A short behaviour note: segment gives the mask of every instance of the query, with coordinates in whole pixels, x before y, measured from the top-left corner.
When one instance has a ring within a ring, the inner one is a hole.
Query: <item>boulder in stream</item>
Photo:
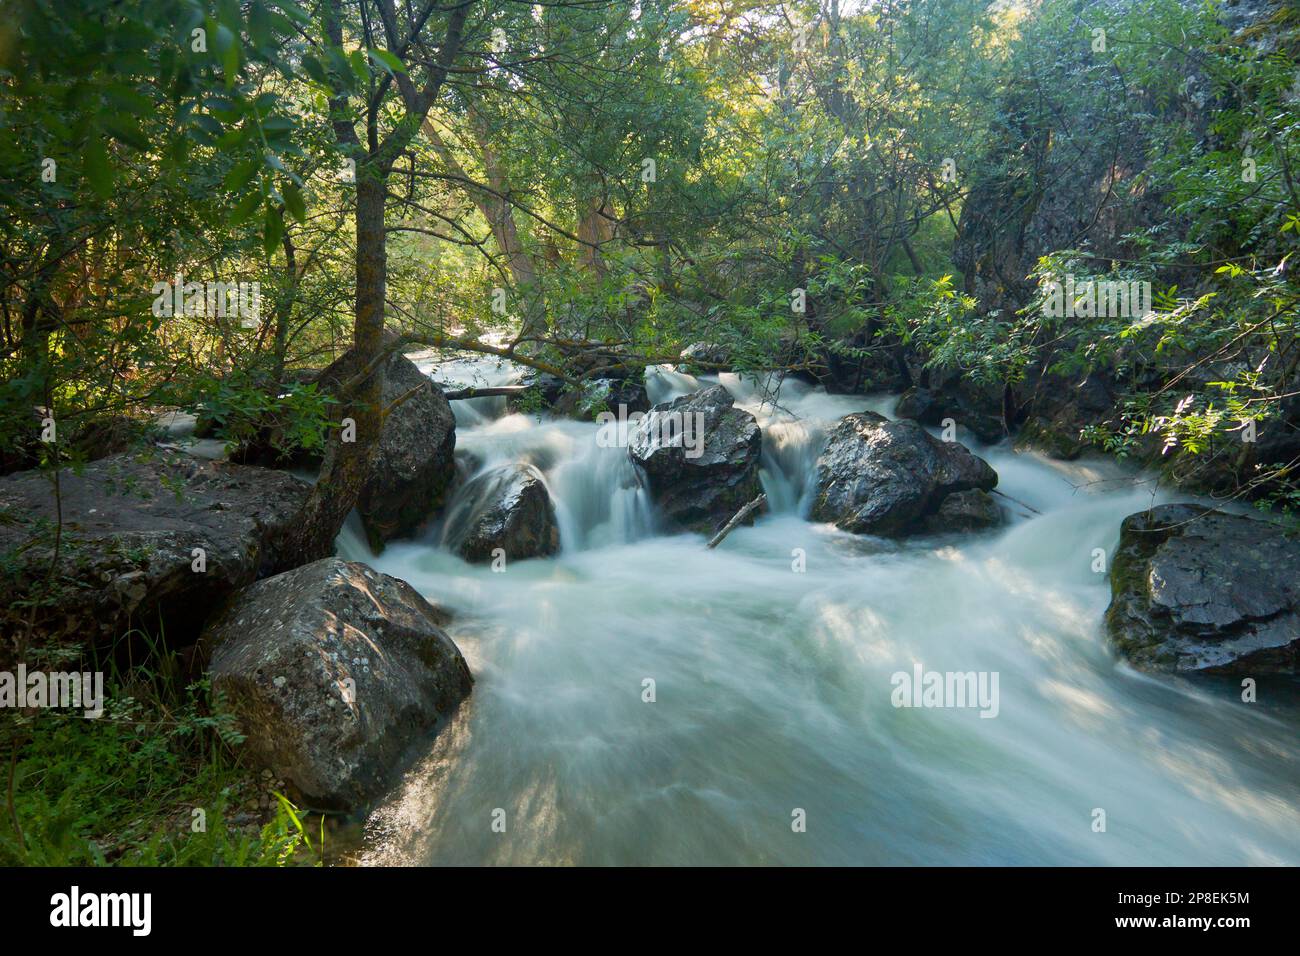
[[[1142,669],[1210,673],[1297,673],[1300,655],[1300,542],[1269,522],[1186,504],[1168,504],[1128,516],[1121,525],[1120,542],[1111,567],[1112,601],[1105,615],[1111,642],[1129,662]]]
[[[316,807],[351,810],[377,797],[391,781],[408,749],[446,718],[471,691],[473,681],[462,655],[443,628],[448,618],[405,582],[377,572],[362,564],[328,558],[267,578],[237,593],[203,631],[204,644],[211,649],[211,685],[238,722],[249,755],[294,786]]]
[[[470,562],[490,562],[496,549],[501,549],[507,559],[516,560],[552,555],[559,550],[560,538],[554,507],[542,476],[534,466],[526,464],[512,464],[491,469],[475,477],[458,492],[454,508],[449,512],[443,534],[444,544]]]
[[[811,515],[814,520],[832,522],[847,531],[894,537],[933,529],[931,519],[937,519],[948,497],[972,490],[989,491],[998,483],[995,470],[959,443],[936,440],[917,422],[910,420],[890,421],[870,411],[844,416],[832,430],[816,467],[817,490]]]
[[[308,484],[284,472],[157,453],[113,456],[59,474],[58,505],[50,475],[36,470],[0,477],[0,566],[6,599],[0,626],[6,638],[20,640],[30,622],[41,646],[107,647],[132,631],[161,636],[174,648],[195,642],[205,616],[235,590],[249,584],[278,563],[281,538],[307,498]],[[50,573],[55,547],[54,529],[62,516],[57,573]],[[0,660],[16,648],[7,641],[0,643]]]
[[[925,530],[935,533],[972,532],[998,527],[1004,522],[1004,515],[996,499],[987,491],[977,488],[949,494],[944,498],[937,511],[925,519]]]
[[[632,460],[644,470],[651,496],[665,517],[675,526],[707,534],[714,533],[762,491],[759,473],[762,439],[756,419],[748,412],[734,407],[734,399],[722,386],[716,385],[653,407],[629,435],[629,452]]]
[[[956,388],[952,387],[937,390],[921,387],[908,388],[899,398],[894,413],[899,418],[913,419],[932,428],[942,426],[948,418],[957,426],[958,434],[968,432],[983,443],[997,443],[1005,437],[1005,430],[1000,416],[987,411],[988,401],[977,402]]]
[[[372,550],[379,551],[388,540],[414,532],[442,503],[455,474],[455,419],[443,391],[403,355],[395,353],[387,360],[382,401],[387,405],[403,400],[386,418],[367,482],[362,487],[357,506]],[[316,381],[325,391],[334,392],[355,373],[356,360],[350,351],[324,370]]]

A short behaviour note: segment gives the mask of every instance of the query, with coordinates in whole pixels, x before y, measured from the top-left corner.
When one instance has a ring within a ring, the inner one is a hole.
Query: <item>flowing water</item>
[[[1100,620],[1110,597],[1106,576],[1093,570],[1096,548],[1113,549],[1122,517],[1162,499],[1152,485],[1105,462],[1058,464],[1002,447],[976,448],[998,471],[1011,522],[998,533],[891,541],[855,536],[806,520],[812,469],[829,423],[865,407],[888,414],[893,399],[837,396],[787,381],[773,406],[755,385],[724,374],[720,380],[764,426],[763,482],[772,510],[710,552],[697,534],[664,535],[624,447],[600,447],[598,425],[507,414],[500,398],[456,403],[458,452],[468,474],[511,461],[528,461],[544,474],[561,522],[562,552],[554,558],[511,563],[503,572],[465,563],[439,546],[441,528],[371,558],[352,530],[340,537],[340,553],[400,577],[457,615],[451,631],[478,681],[471,698],[367,823],[363,862],[450,864],[1300,864],[1300,715],[1282,704],[1243,704],[1237,684],[1145,677],[1118,663],[1104,642]],[[923,670],[998,673],[997,716],[971,708],[895,708],[892,676]],[[700,386],[690,376],[652,368],[647,383],[657,402]],[[439,367],[438,378],[501,382],[508,376],[487,364]]]

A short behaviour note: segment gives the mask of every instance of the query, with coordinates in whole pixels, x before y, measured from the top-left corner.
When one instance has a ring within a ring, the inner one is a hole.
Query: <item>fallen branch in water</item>
[[[737,526],[753,511],[764,504],[766,500],[766,494],[760,495],[740,509],[730,520],[708,543],[707,548],[712,549],[722,542],[729,533]]]
[[[1000,496],[1026,509],[1036,515],[1040,515],[1043,513],[1026,503],[993,488],[992,493]]]
[[[518,395],[527,390],[529,386],[521,385],[504,385],[506,386],[470,387],[445,392],[444,397],[449,401],[463,400],[486,397],[494,397]]]

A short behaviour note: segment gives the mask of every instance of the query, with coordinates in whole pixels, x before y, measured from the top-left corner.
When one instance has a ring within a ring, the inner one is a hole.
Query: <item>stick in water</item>
[[[485,397],[511,396],[521,394],[527,390],[528,386],[520,385],[506,385],[508,386],[469,387],[445,392],[444,397],[449,401],[462,400]]]
[[[1022,501],[995,489],[991,492],[1017,504],[1036,515],[1041,515],[1042,512]]]
[[[740,509],[736,514],[708,543],[707,548],[712,549],[722,542],[729,533],[737,526],[753,511],[764,504],[766,500],[766,494],[760,495]]]

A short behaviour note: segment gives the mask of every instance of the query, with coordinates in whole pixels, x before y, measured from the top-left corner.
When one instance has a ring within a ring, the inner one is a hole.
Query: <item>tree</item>
[[[361,0],[346,23],[342,0],[326,0],[322,7],[320,30],[303,62],[309,74],[327,88],[330,116],[340,151],[355,175],[355,310],[353,335],[356,375],[340,389],[339,419],[351,419],[355,429],[340,429],[331,436],[320,475],[284,552],[294,564],[330,555],[335,538],[356,501],[368,473],[387,410],[381,407],[386,356],[383,339],[387,275],[387,226],[388,183],[396,163],[418,133],[462,50],[472,0],[445,6],[429,0],[400,17],[392,0]],[[348,53],[343,43],[360,39],[361,47]]]

